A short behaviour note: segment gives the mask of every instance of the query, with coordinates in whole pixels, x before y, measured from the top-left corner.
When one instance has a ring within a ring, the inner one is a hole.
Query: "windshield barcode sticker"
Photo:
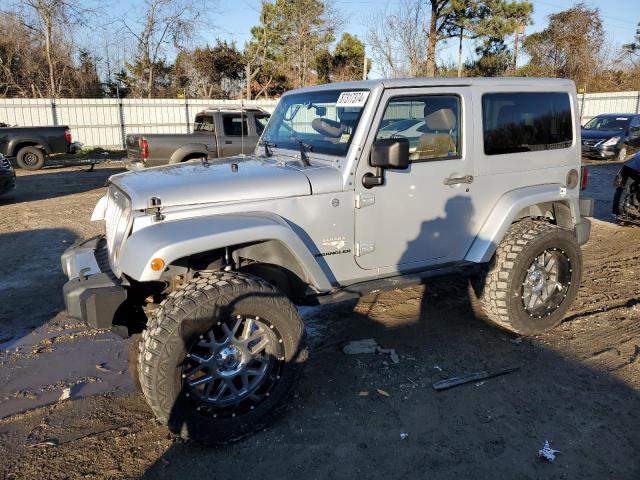
[[[349,92],[342,92],[339,97],[336,104],[337,107],[361,107],[365,104],[368,97],[369,93],[368,91],[353,91]]]

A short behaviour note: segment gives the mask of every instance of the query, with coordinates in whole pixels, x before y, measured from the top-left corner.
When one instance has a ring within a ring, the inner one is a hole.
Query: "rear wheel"
[[[237,273],[215,272],[197,278],[182,289],[172,293],[155,314],[144,332],[138,359],[140,378],[143,392],[156,417],[182,438],[213,444],[237,440],[264,426],[285,404],[284,400],[295,383],[307,354],[302,321],[292,303],[268,283],[256,277]]]
[[[519,335],[534,335],[548,331],[560,323],[575,297],[580,283],[582,267],[581,250],[572,232],[542,221],[526,219],[511,226],[497,250],[493,260],[475,287],[483,313],[492,322]]]
[[[41,169],[45,163],[45,153],[42,149],[35,147],[22,147],[18,152],[16,156],[16,162],[21,168],[32,171]]]

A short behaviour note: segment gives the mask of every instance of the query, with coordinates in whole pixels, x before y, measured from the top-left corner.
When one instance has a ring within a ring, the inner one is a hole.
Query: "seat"
[[[456,116],[453,110],[449,108],[440,108],[425,116],[425,123],[430,132],[425,133],[419,137],[417,147],[415,152],[411,154],[410,159],[415,160],[434,158],[445,158],[457,155],[457,147],[456,143],[452,137],[452,132],[456,125]]]

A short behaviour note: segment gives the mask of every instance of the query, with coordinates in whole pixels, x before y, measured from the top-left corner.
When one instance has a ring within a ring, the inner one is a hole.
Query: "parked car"
[[[640,114],[603,114],[595,117],[588,121],[582,128],[582,155],[587,158],[598,159],[614,159],[620,161],[624,161],[628,155],[640,150]]]
[[[37,170],[42,168],[45,164],[47,157],[54,154],[75,153],[81,149],[82,144],[78,142],[73,142],[71,130],[68,126],[47,126],[17,127],[0,127],[0,153],[7,157],[15,157],[18,166],[27,170]]]
[[[126,136],[127,154],[126,167],[131,170],[162,165],[179,163],[198,158],[215,159],[243,153],[247,154],[253,152],[259,138],[269,119],[269,113],[259,108],[242,108],[238,106],[223,105],[209,107],[196,115],[192,134],[131,134]]]
[[[623,165],[616,176],[615,181],[615,190],[612,207],[613,213],[620,222],[640,224],[640,153],[638,153]]]
[[[62,269],[69,279],[62,289],[68,315],[98,329],[109,328],[125,336],[143,333],[134,350],[141,390],[157,418],[180,436],[211,443],[230,441],[262,428],[284,404],[308,356],[303,323],[295,305],[328,303],[418,284],[427,278],[457,271],[471,275],[478,304],[492,323],[521,335],[536,335],[559,325],[577,295],[582,273],[581,245],[589,240],[593,201],[580,197],[585,178],[581,171],[579,121],[576,114],[577,97],[573,81],[549,79],[410,78],[329,84],[288,92],[280,100],[253,155],[236,156],[217,163],[191,162],[111,176],[106,195],[97,203],[91,220],[105,220],[105,235],[78,242],[62,255]],[[425,128],[414,132],[401,121],[414,118],[420,110]],[[387,135],[392,124],[398,123],[396,135]]]
[[[7,194],[15,188],[15,180],[16,176],[13,168],[8,159],[1,154],[0,155],[0,196]]]

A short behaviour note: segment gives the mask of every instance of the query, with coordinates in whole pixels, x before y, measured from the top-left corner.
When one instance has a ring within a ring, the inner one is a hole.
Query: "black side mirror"
[[[407,169],[409,165],[409,141],[405,138],[389,138],[387,139],[380,139],[375,142],[372,147],[370,161],[371,166],[384,169],[388,168],[395,169]]]
[[[365,188],[370,188],[384,184],[384,169],[407,169],[409,165],[409,141],[405,138],[390,138],[388,139],[380,139],[375,142],[372,147],[369,163],[371,166],[376,167],[376,174],[368,172],[362,177],[362,183]]]

